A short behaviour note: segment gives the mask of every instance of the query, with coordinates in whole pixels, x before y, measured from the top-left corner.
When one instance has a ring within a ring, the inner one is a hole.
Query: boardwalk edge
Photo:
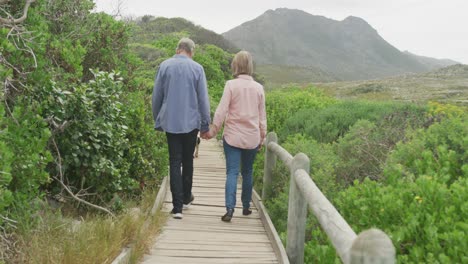
[[[147,220],[146,220],[144,224],[143,231],[146,230],[150,223],[151,218],[157,211],[161,209],[162,204],[163,204],[166,193],[169,187],[169,180],[167,175],[163,180],[160,188],[157,195],[154,203]],[[133,243],[123,248],[120,254],[116,257],[112,263],[113,264],[128,264],[129,262],[134,249],[134,245]]]
[[[263,222],[267,235],[270,239],[272,243],[273,248],[280,264],[288,264],[290,263],[285,249],[277,232],[274,226],[260,197],[254,189],[253,191],[252,200],[255,205],[256,206],[261,218],[262,223]]]

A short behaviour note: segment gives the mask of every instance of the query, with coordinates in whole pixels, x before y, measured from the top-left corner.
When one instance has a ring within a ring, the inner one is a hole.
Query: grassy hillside
[[[326,72],[318,68],[313,66],[303,67],[296,66],[274,65],[271,64],[267,65],[256,65],[256,72],[261,75],[265,78],[265,87],[268,89],[278,88],[289,83],[305,84],[313,82],[331,82],[338,81],[337,77],[333,77],[331,73]]]
[[[351,98],[374,99],[383,100],[390,99],[402,101],[423,101],[434,100],[442,102],[450,102],[458,104],[468,104],[468,65],[463,65],[459,64],[422,74],[403,75],[389,78],[363,81],[340,82],[322,83],[316,85],[328,94],[340,98]]]
[[[178,32],[184,32],[192,38],[196,44],[212,44],[232,53],[239,50],[236,46],[222,36],[212,31],[206,29],[200,26],[198,26],[183,18],[170,18],[160,17],[144,16],[136,21],[137,27],[134,28],[131,41],[137,43],[150,43],[167,34]]]

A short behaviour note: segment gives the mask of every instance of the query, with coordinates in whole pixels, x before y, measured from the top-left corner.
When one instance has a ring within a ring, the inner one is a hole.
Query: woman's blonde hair
[[[239,51],[235,56],[232,61],[231,66],[232,72],[234,77],[238,77],[239,75],[244,74],[252,76],[253,74],[253,61],[252,57],[250,53],[246,51]]]

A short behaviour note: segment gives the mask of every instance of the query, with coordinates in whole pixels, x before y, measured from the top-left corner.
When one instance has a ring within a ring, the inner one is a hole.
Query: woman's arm
[[[228,112],[232,94],[231,90],[229,86],[229,82],[227,82],[225,86],[223,94],[214,116],[212,129],[210,129],[210,135],[212,137],[213,137],[217,134],[225,120],[226,116]]]
[[[260,140],[260,145],[263,144],[264,140],[266,136],[267,126],[266,112],[265,101],[265,96],[264,91],[262,86],[259,103],[259,125],[261,141]]]

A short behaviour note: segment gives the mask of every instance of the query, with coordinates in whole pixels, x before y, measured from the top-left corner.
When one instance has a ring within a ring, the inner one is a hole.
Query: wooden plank
[[[263,242],[245,241],[239,242],[233,241],[229,241],[231,242],[226,242],[221,245],[226,246],[231,246],[236,247],[241,246],[245,246],[250,248],[265,247],[271,248],[271,242]],[[162,245],[169,245],[173,244],[178,245],[194,245],[193,243],[188,242],[184,240],[173,240],[161,239],[158,241],[165,241],[165,243],[159,243],[154,246],[158,247]],[[220,245],[219,242],[215,241],[199,241],[196,245]]]
[[[167,195],[169,187],[169,178],[167,175],[163,180],[159,191],[155,200],[155,202],[151,211],[151,215],[154,215],[158,209],[159,210],[160,210]]]
[[[270,244],[264,244],[260,246],[259,245],[255,246],[243,244],[233,245],[221,245],[218,243],[210,245],[202,244],[178,243],[159,243],[156,248],[161,249],[179,250],[182,248],[185,250],[203,250],[208,248],[212,251],[239,251],[244,253],[251,252],[261,252],[274,253],[274,252]]]
[[[203,215],[198,215],[185,213],[184,216],[184,220],[183,226],[199,225],[203,225],[216,226],[230,227],[229,223],[221,222],[219,217],[215,217]],[[259,227],[264,228],[263,224],[255,218],[251,218],[250,216],[244,216],[242,217],[236,217],[236,221],[239,225],[243,225]],[[172,219],[169,219],[166,224],[168,225],[179,224],[180,221]]]
[[[194,213],[198,211],[205,212],[210,211],[208,212],[225,213],[226,211],[224,205],[216,206],[211,206],[195,204],[192,204],[189,209],[186,209],[182,212],[187,213]],[[172,203],[170,202],[165,202],[163,207],[163,211],[169,212],[172,208]],[[243,216],[242,213],[241,215],[242,210],[235,210],[234,215]],[[252,210],[255,208],[251,207]],[[254,210],[253,213],[257,212]]]
[[[203,241],[192,241],[172,240],[163,239],[157,241],[165,243],[159,243],[154,246],[152,250],[167,249],[182,249],[181,247],[185,247],[183,249],[192,250],[209,251],[221,251],[228,250],[233,251],[235,249],[244,249],[248,251],[260,251],[265,253],[269,253],[275,255],[270,242],[250,241],[229,241],[221,242],[213,240]]]
[[[269,258],[244,259],[234,258],[225,258],[221,257],[215,258],[204,258],[182,257],[177,257],[157,256],[153,256],[146,259],[142,264],[171,264],[175,263],[200,264],[255,264],[274,264],[278,262]]]
[[[271,252],[249,252],[249,254],[246,254],[241,251],[236,251],[227,249],[222,251],[213,251],[208,249],[204,250],[191,250],[183,249],[185,250],[175,249],[156,249],[151,251],[151,254],[155,256],[163,256],[186,257],[198,258],[203,257],[218,257],[222,256],[225,258],[237,258],[241,259],[244,258],[250,259],[259,258],[263,259],[276,260],[276,256]]]
[[[213,198],[207,197],[201,197],[199,198],[195,198],[195,200],[191,203],[194,205],[204,205],[223,206],[224,208],[225,204],[225,200],[224,198],[216,197],[211,197]],[[236,203],[236,207],[241,207],[242,203],[240,199],[241,198],[237,198]],[[172,199],[167,197],[166,198],[164,202],[168,203],[172,203]]]
[[[192,226],[182,225],[184,226],[176,225],[169,225],[169,224],[165,226],[164,225],[163,230],[168,231],[174,230],[181,231],[201,231],[205,233],[213,233],[218,235],[222,234],[227,236],[232,233],[241,234],[245,233],[254,234],[264,234],[265,232],[264,228],[252,227],[231,224],[231,226]]]
[[[163,230],[160,235],[160,239],[175,240],[197,241],[201,240],[227,242],[229,241],[234,242],[248,241],[259,242],[268,242],[270,241],[266,234],[256,234],[244,233],[240,234],[236,233],[231,234],[228,236],[224,236],[218,233],[212,233],[200,231],[189,231],[191,232],[176,230]]]
[[[192,208],[183,211],[184,219],[187,218],[192,215],[195,216],[203,216],[210,217],[217,220],[218,221],[220,221],[220,217],[226,213],[225,208],[220,206],[219,207],[201,206],[199,207],[204,207],[208,208],[205,210],[199,209],[201,210],[191,210]],[[238,222],[241,219],[260,219],[258,212],[254,211],[251,215],[247,216],[243,216],[240,212],[240,210],[236,210],[234,213],[234,217],[232,221]],[[169,213],[172,209],[172,204],[165,204],[165,207],[161,211]],[[193,208],[196,205],[192,205]],[[217,209],[218,210],[213,210],[213,209]]]
[[[277,232],[260,198],[254,189],[253,196],[253,201],[258,211],[267,234],[271,242],[279,263],[282,264],[290,264],[289,259],[285,249]]]

